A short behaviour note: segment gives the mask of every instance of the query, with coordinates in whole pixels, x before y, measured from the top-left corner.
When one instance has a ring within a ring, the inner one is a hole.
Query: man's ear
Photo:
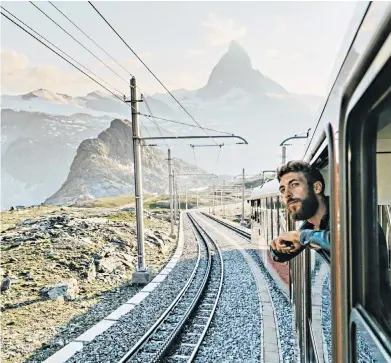
[[[314,183],[314,190],[315,194],[319,194],[322,193],[323,189],[323,186],[321,182],[319,181],[318,181]]]

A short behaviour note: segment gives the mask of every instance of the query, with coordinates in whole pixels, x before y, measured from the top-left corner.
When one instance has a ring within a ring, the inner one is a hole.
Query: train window
[[[383,111],[380,112],[378,120],[377,142],[376,153],[377,177],[377,190],[378,212],[378,220],[384,236],[383,247],[384,251],[383,262],[384,268],[387,267],[389,276],[390,274],[391,246],[390,247],[391,239],[391,169],[389,166],[391,162],[391,104],[388,104]]]
[[[391,95],[386,100],[381,103],[377,108],[375,116],[377,120],[376,155],[376,178],[379,231],[378,243],[379,253],[379,265],[381,282],[380,291],[381,295],[380,299],[383,300],[380,307],[382,318],[388,323],[391,329],[391,307],[388,305],[391,300],[390,265],[390,242],[391,210],[391,169],[389,166],[391,162]]]

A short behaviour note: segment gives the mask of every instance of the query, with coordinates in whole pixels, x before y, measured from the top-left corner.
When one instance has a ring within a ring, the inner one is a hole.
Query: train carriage
[[[261,256],[273,278],[282,286],[293,306],[297,353],[300,362],[391,362],[391,296],[390,275],[391,245],[391,17],[391,6],[389,2],[379,3],[360,3],[352,23],[353,35],[350,39],[349,49],[336,75],[334,84],[318,119],[310,142],[303,158],[319,168],[326,182],[325,194],[330,198],[331,253],[317,252],[308,248],[288,263],[273,262],[268,251],[270,243],[281,231],[297,229],[299,225],[290,219],[281,202],[277,180],[270,181],[255,189],[249,199],[252,213],[252,237],[259,239]],[[379,236],[383,230],[387,249],[383,246]]]

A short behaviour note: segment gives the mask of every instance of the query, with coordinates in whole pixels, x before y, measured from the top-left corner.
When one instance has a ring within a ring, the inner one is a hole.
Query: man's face
[[[282,200],[292,217],[298,220],[306,220],[314,216],[319,206],[319,202],[314,191],[313,186],[309,187],[305,175],[301,172],[291,172],[282,176],[280,182],[280,189]]]

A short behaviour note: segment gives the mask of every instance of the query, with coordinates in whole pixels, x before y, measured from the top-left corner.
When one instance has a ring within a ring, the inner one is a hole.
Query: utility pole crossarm
[[[284,143],[286,142],[293,139],[306,139],[309,137],[309,133],[311,129],[312,128],[309,128],[305,136],[303,134],[302,136],[298,135],[297,134],[291,137],[285,139],[281,142],[279,146],[282,146],[282,164],[284,165],[286,161],[286,147],[288,145]]]
[[[220,147],[224,146],[224,142],[223,144],[212,144],[198,145],[190,144],[190,146],[194,148],[197,147]]]
[[[174,136],[154,137],[143,137],[138,139],[143,140],[152,140],[171,139],[206,139],[225,138],[236,138],[242,140],[243,144],[248,144],[248,143],[245,139],[240,136],[238,136],[233,134],[231,135],[227,135],[207,136],[202,135],[198,136]]]

